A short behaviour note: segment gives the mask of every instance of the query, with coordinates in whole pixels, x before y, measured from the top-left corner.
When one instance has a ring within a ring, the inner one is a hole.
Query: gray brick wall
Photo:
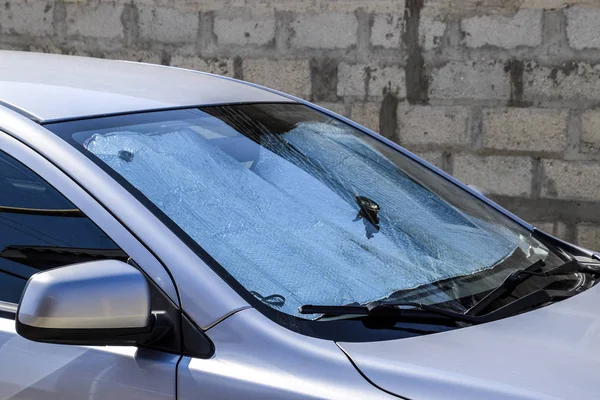
[[[394,140],[462,180],[484,189],[494,200],[549,232],[600,251],[600,0],[246,0],[86,0],[5,0],[0,7],[0,48],[82,55],[172,65],[236,77],[279,89],[307,99],[352,118]]]

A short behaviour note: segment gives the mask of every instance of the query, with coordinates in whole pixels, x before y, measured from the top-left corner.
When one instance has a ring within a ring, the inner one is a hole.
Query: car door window
[[[101,259],[116,259],[125,261],[128,257],[115,243],[65,197],[26,166],[5,153],[0,152],[0,302],[18,303],[22,292],[29,277],[36,272],[65,265]]]

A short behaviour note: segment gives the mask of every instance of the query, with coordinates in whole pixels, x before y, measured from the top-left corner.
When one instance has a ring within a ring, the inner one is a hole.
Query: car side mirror
[[[150,288],[145,276],[136,268],[124,262],[113,260],[102,260],[71,265],[37,273],[30,278],[23,293],[16,317],[16,330],[19,335],[34,341],[62,344],[85,345],[135,345],[152,339],[152,332],[155,318],[152,313]]]

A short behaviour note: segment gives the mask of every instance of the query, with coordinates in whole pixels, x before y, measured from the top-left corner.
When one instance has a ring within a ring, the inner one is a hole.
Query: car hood
[[[558,303],[513,317],[481,325],[418,337],[389,341],[362,343],[337,343],[367,379],[382,389],[410,399],[549,399],[598,399],[600,395],[600,384],[598,380],[600,373],[600,285]]]

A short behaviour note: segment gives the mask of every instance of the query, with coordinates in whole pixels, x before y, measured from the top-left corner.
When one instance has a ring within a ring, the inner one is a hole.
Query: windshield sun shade
[[[304,304],[361,304],[386,297],[395,292],[489,268],[509,256],[519,244],[519,237],[507,227],[457,208],[409,175],[384,153],[352,128],[315,116],[315,112],[296,114],[292,122],[276,124],[276,131],[235,107],[197,111],[193,120],[132,126],[85,133],[82,145],[135,187],[195,241],[249,291],[263,299],[273,295],[284,298],[272,306],[291,315],[301,316],[296,308]],[[367,199],[377,205],[377,223],[362,210],[357,198]]]

